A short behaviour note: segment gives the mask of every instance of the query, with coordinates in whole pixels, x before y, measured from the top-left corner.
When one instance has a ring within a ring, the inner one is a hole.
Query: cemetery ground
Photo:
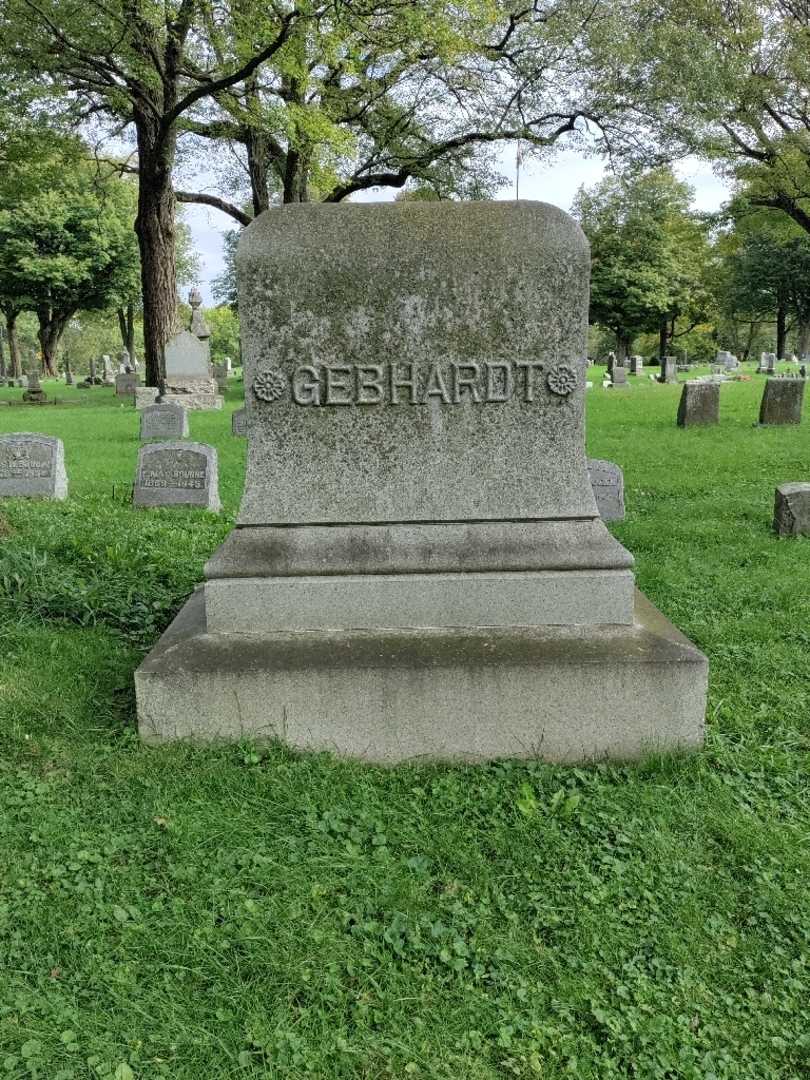
[[[203,562],[230,530],[240,497],[246,441],[230,434],[230,412],[241,403],[233,383],[223,413],[192,413],[191,438],[218,447],[223,512],[131,509],[129,499],[138,448],[138,415],[104,388],[81,392],[43,383],[65,406],[0,409],[0,431],[37,430],[63,438],[71,493],[66,503],[5,500],[0,511],[0,1078],[418,1077],[475,1080],[494,1077],[796,1078],[810,1070],[810,539],[779,540],[771,530],[774,488],[810,471],[810,415],[801,427],[756,428],[763,378],[722,386],[720,426],[682,430],[674,425],[681,388],[636,379],[628,392],[601,391],[597,372],[588,398],[588,453],[624,466],[629,517],[611,529],[635,556],[638,587],[710,657],[707,746],[694,756],[573,769],[535,763],[379,768],[263,745],[143,747],[134,729],[133,669],[202,576]]]

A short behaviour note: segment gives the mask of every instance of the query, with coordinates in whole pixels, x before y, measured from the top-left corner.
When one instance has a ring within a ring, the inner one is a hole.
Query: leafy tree
[[[39,146],[35,142],[9,151],[9,162],[0,179],[0,291],[8,325],[22,309],[35,311],[39,321],[39,337],[44,365],[49,374],[54,374],[56,351],[68,322],[79,309],[100,309],[125,303],[137,288],[138,260],[132,225],[135,193],[131,184],[109,175],[102,176],[93,162],[80,156],[77,144]]]
[[[210,343],[212,356],[219,361],[226,356],[230,356],[234,362],[238,363],[239,353],[239,325],[238,318],[234,310],[225,304],[217,307],[206,309],[205,317],[211,331]]]
[[[526,4],[503,0],[446,5],[442,0],[334,0],[293,0],[277,5],[205,0],[114,0],[88,8],[82,0],[6,0],[0,31],[0,50],[7,73],[23,90],[59,100],[80,116],[109,117],[116,130],[132,125],[138,152],[139,197],[136,227],[140,247],[147,373],[150,381],[161,379],[163,347],[173,327],[176,307],[174,171],[180,135],[230,143],[244,154],[253,213],[266,209],[274,193],[284,202],[318,198],[338,201],[359,190],[382,185],[402,187],[412,176],[443,191],[456,191],[472,166],[487,177],[486,148],[516,137],[541,152],[589,123],[608,140],[615,125],[634,133],[639,119],[623,88],[630,86],[637,17],[645,16],[640,0],[613,6],[584,0],[539,0]],[[185,192],[179,197],[220,207],[244,224],[251,216],[218,195]]]
[[[611,328],[616,336],[616,351],[620,359],[627,355],[637,333],[659,329],[661,356],[671,348],[673,341],[705,320],[710,298],[707,283],[710,252],[705,227],[690,210],[692,192],[688,185],[677,180],[669,169],[661,168],[632,176],[607,178],[590,190],[580,189],[573,209],[591,243],[592,259],[591,292],[591,320]],[[688,328],[677,330],[677,321],[686,316]]]

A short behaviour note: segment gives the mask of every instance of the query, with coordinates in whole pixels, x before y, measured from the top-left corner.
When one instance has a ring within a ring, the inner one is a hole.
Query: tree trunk
[[[134,303],[129,303],[126,308],[120,307],[117,310],[117,315],[122,343],[123,348],[127,351],[131,363],[134,369],[135,358],[135,339],[134,316]]]
[[[43,305],[36,309],[39,324],[38,337],[41,349],[44,371],[51,377],[55,377],[57,373],[57,355],[62,336],[69,320],[74,312],[57,312],[47,305]]]
[[[625,366],[629,355],[632,342],[631,336],[626,331],[617,331],[616,336],[616,362],[618,366]]]
[[[5,379],[6,375],[5,343],[5,333],[1,327],[0,330],[0,379]]]
[[[784,304],[780,304],[777,310],[776,329],[776,354],[778,361],[784,358],[785,349],[787,334],[787,312]]]
[[[177,299],[176,288],[175,217],[176,205],[171,173],[174,161],[176,136],[174,131],[163,132],[151,114],[136,112],[135,118],[139,155],[139,181],[138,210],[135,227],[140,252],[143,311],[144,348],[147,384],[162,389],[165,383],[165,345],[175,328]]]
[[[22,373],[19,345],[16,330],[16,322],[19,312],[6,310],[5,314],[6,326],[6,335],[9,351],[9,360],[10,366],[9,373],[11,378],[19,378]]]
[[[750,357],[754,339],[759,331],[760,325],[759,321],[750,322],[748,331],[746,343],[741,357],[739,358],[743,361],[747,361]]]
[[[663,364],[663,360],[668,353],[669,339],[669,324],[667,316],[662,316],[659,325],[659,363]]]

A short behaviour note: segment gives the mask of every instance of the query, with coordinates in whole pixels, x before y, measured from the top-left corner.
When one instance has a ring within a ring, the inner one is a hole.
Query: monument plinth
[[[482,759],[500,756],[536,756],[565,761],[634,756],[648,749],[695,746],[702,739],[707,660],[634,591],[631,557],[601,521],[586,468],[584,421],[589,252],[584,235],[564,212],[540,203],[487,203],[302,205],[265,213],[243,233],[238,260],[249,447],[245,490],[236,528],[206,566],[206,581],[136,674],[140,729],[145,738],[268,736],[299,746],[392,762],[410,758]]]

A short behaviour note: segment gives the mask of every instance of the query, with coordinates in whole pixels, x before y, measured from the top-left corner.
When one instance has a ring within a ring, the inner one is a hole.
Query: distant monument
[[[175,402],[193,410],[222,409],[223,399],[219,393],[210,358],[210,330],[200,309],[203,297],[196,288],[188,295],[192,311],[189,329],[180,331],[171,338],[165,346],[166,384],[161,400]]]
[[[244,493],[236,527],[206,565],[206,579],[135,674],[139,728],[144,739],[276,738],[290,745],[383,762],[537,757],[563,762],[626,758],[701,745],[707,686],[707,659],[634,589],[633,559],[601,520],[586,461],[584,419],[590,254],[584,234],[568,215],[546,203],[492,202],[297,204],[262,214],[242,233],[237,260],[245,368],[248,456]]]

